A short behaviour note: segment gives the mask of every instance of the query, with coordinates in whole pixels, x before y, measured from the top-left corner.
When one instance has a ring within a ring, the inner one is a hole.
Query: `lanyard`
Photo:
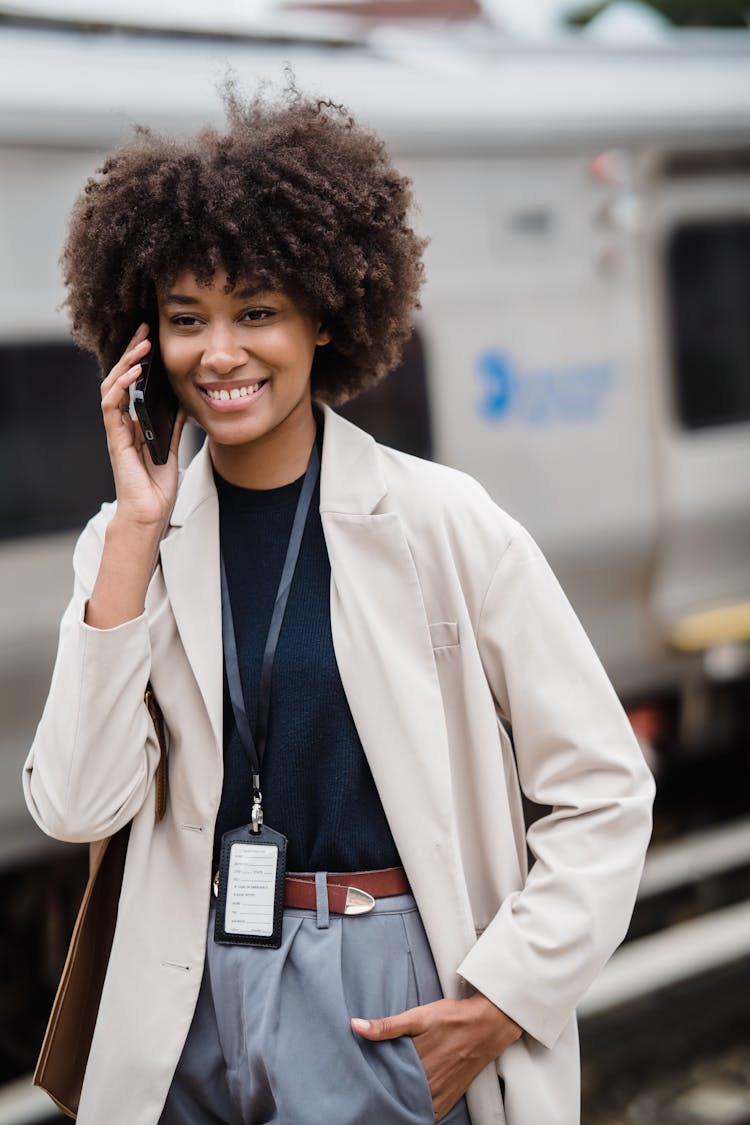
[[[251,821],[253,831],[257,833],[263,821],[260,773],[267,742],[271,687],[271,677],[276,648],[284,616],[320,462],[317,442],[314,442],[298,500],[263,655],[258,700],[255,739],[250,728],[241,682],[237,653],[236,639],[223,554],[221,556],[221,588],[223,641],[226,671],[232,708],[239,737],[252,769],[253,801]]]

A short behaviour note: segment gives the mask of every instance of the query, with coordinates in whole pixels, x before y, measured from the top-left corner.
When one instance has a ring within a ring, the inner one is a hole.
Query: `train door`
[[[660,508],[660,538],[651,596],[654,613],[665,641],[681,651],[705,652],[750,639],[750,149],[669,154],[653,161],[647,220],[649,306],[653,332],[652,374],[659,428],[658,453]]]

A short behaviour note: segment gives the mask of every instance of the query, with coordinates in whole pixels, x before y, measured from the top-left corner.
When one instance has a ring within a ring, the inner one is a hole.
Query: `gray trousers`
[[[318,895],[318,910],[285,909],[282,942],[278,950],[216,944],[213,939],[215,908],[212,896],[205,966],[196,1010],[158,1125],[435,1125],[431,1094],[419,1056],[410,1036],[373,1043],[351,1031],[350,1017],[382,1017],[442,998],[433,960],[414,898],[409,894],[378,900],[371,913],[359,916],[328,915],[326,895]],[[463,1098],[442,1121],[447,1125],[471,1125]]]

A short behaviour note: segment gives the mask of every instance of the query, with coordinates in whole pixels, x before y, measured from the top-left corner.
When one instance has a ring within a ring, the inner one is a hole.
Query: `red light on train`
[[[598,154],[588,162],[588,174],[595,180],[601,183],[611,185],[622,185],[626,179],[626,161],[624,153],[618,150],[608,150]]]

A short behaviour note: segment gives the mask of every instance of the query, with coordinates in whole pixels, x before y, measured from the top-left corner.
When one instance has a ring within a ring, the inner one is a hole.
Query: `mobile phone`
[[[142,371],[131,390],[131,402],[140,425],[153,462],[158,465],[166,464],[168,458],[171,440],[178,410],[178,400],[169,382],[160,352],[158,336],[158,320],[153,316],[148,319],[151,348],[141,362]]]

